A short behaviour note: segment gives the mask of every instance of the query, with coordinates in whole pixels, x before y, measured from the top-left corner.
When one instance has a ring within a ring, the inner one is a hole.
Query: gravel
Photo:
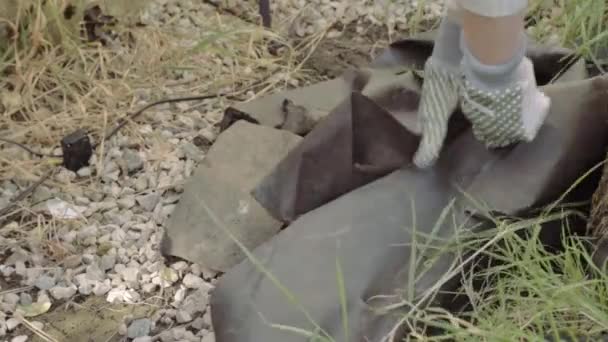
[[[129,326],[126,333],[129,338],[133,338],[147,336],[149,335],[152,327],[153,322],[149,319],[146,318],[142,319],[138,319],[133,321]]]

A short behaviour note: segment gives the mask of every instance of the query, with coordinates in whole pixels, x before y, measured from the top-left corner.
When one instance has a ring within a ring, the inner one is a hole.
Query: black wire
[[[133,120],[147,110],[152,107],[167,103],[171,103],[203,100],[226,96],[224,97],[231,98],[230,96],[219,93],[210,95],[198,96],[175,98],[171,98],[157,101],[149,104],[139,110],[126,118],[120,121],[118,125],[104,137],[104,140],[108,140],[124,127],[128,122]],[[20,201],[26,197],[51,176],[57,168],[54,168],[25,190],[11,200],[8,205],[0,210],[0,217],[4,216],[7,213]],[[0,140],[17,146],[36,156],[41,157],[61,158],[63,156],[46,155],[35,151],[22,144],[6,139],[0,137]],[[92,147],[93,151],[100,144],[96,144]]]
[[[194,101],[204,100],[214,98],[225,96],[230,99],[230,97],[220,93],[218,94],[207,95],[201,96],[183,97],[179,98],[173,98],[161,100],[151,103],[145,106],[136,112],[126,118],[121,120],[117,126],[104,137],[104,140],[108,140],[112,137],[129,122],[133,120],[150,108],[156,106],[167,103]],[[99,144],[99,143],[92,147],[95,149]]]
[[[5,138],[0,137],[0,141],[10,144],[14,145],[26,151],[35,156],[43,158],[44,157],[55,158],[59,158],[63,157],[61,155],[57,156],[58,155],[42,154],[44,153],[37,152],[22,144]]]

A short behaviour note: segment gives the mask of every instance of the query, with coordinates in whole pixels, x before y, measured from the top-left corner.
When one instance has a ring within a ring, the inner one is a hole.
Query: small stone
[[[186,327],[176,327],[172,329],[171,330],[174,339],[179,340],[185,339],[185,335],[187,331],[185,328]]]
[[[86,267],[86,271],[87,279],[88,279],[92,281],[102,281],[106,278],[105,272],[100,269],[96,264],[92,264]]]
[[[33,302],[32,296],[28,293],[27,292],[23,292],[20,296],[20,304],[25,306],[27,305],[31,305]]]
[[[119,199],[117,202],[119,208],[124,209],[129,209],[135,206],[136,202],[134,197],[133,196],[129,196]]]
[[[209,333],[202,338],[201,342],[215,342],[215,335],[213,333]]]
[[[186,297],[181,304],[180,309],[187,311],[190,315],[194,316],[198,313],[204,313],[209,303],[208,292],[202,289],[198,289]]]
[[[136,201],[137,201],[144,211],[148,212],[152,212],[153,211],[160,200],[161,199],[161,195],[155,192],[149,194],[137,197]]]
[[[24,335],[19,335],[21,336],[17,336],[12,339],[11,342],[26,342],[28,340],[28,336]]]
[[[81,177],[90,177],[92,174],[91,168],[89,167],[83,167],[77,171],[77,175]]]
[[[200,148],[195,145],[196,144],[190,143],[189,142],[181,146],[181,148],[183,152],[186,157],[195,161],[199,162],[203,159],[204,155]]]
[[[192,317],[187,311],[179,310],[176,315],[176,319],[178,323],[183,324],[192,321]]]
[[[211,314],[209,310],[206,310],[206,311],[203,316],[203,321],[204,319],[205,324],[207,324],[207,326],[212,327],[212,319]]]
[[[0,303],[0,312],[14,312],[16,308],[16,304]]]
[[[82,257],[79,255],[71,255],[73,256],[66,257],[63,261],[63,266],[69,269],[73,269],[79,266],[82,262]]]
[[[51,191],[48,187],[44,186],[38,186],[32,195],[32,196],[33,203],[38,203],[43,202],[52,198],[53,196],[52,192]]]
[[[44,328],[44,323],[38,321],[35,321],[31,322],[31,325],[35,327],[35,328],[39,330],[43,330]]]
[[[171,268],[179,272],[182,271],[186,270],[188,268],[188,264],[186,262],[182,261],[179,261],[171,265]]]
[[[41,290],[48,290],[55,286],[55,279],[51,277],[44,275],[39,277],[38,277],[34,283],[34,286]]]
[[[90,265],[95,262],[96,258],[94,255],[90,254],[83,254],[82,256],[82,260],[84,264]]]
[[[177,304],[181,303],[185,298],[186,290],[185,288],[181,287],[176,292],[174,296],[174,303]]]
[[[208,327],[205,323],[202,317],[199,317],[192,321],[191,325],[194,329],[199,330],[201,330]]]
[[[159,337],[162,342],[173,342],[175,341],[173,335],[171,331],[169,331],[165,330],[159,334]],[[171,323],[170,321],[169,324]]]
[[[103,296],[111,290],[111,287],[110,280],[107,279],[103,282],[96,282],[93,288],[93,293],[97,296]]]
[[[196,289],[200,288],[206,285],[205,281],[201,278],[192,274],[188,273],[184,278],[182,282],[187,288]]]
[[[80,229],[77,234],[78,239],[83,240],[90,237],[95,237],[97,236],[99,232],[99,228],[95,225],[91,225],[84,228]]]
[[[13,267],[4,265],[0,265],[0,271],[5,278],[7,278],[11,276],[15,271],[15,270]]]
[[[141,192],[147,189],[148,187],[148,180],[146,177],[142,176],[135,181],[134,186],[136,191]]]
[[[6,321],[6,326],[8,331],[12,331],[21,324],[20,320],[19,320],[16,318],[11,318]]]
[[[15,305],[20,302],[20,296],[14,293],[8,293],[3,296],[3,302],[8,304]]]
[[[76,286],[72,285],[68,287],[57,286],[52,288],[49,291],[52,297],[58,300],[60,300],[67,299],[71,297],[75,294],[76,294],[77,290]]]
[[[92,293],[95,285],[95,282],[88,279],[86,274],[80,274],[75,277],[76,282],[78,285],[78,292],[83,295],[88,295]]]
[[[143,158],[140,155],[140,154],[135,151],[128,149],[123,153],[123,159],[125,162],[126,167],[128,172],[132,173],[139,170],[143,168],[144,162]]]
[[[127,334],[128,330],[127,325],[125,323],[121,323],[118,328],[118,333],[123,336]]]
[[[153,340],[153,338],[149,336],[141,336],[136,338],[131,342],[152,342]]]
[[[143,285],[142,286],[142,291],[145,293],[151,293],[155,291],[158,285],[153,283],[147,283]]]
[[[151,330],[152,326],[152,321],[146,318],[142,319],[138,319],[133,321],[129,326],[127,332],[128,337],[133,339],[137,337],[148,336]]]
[[[76,173],[64,168],[62,168],[60,172],[56,175],[58,181],[65,184],[71,183],[76,177]]]
[[[103,256],[102,255],[100,262],[100,269],[105,272],[112,269],[115,266],[116,262],[116,255],[114,254],[107,254]]]
[[[127,267],[121,274],[124,280],[129,283],[136,283],[138,282],[140,270],[137,268],[131,267]]]
[[[49,297],[48,296],[47,291],[41,290],[43,291],[39,291],[37,301],[37,303],[42,304],[51,303],[51,301]]]
[[[111,233],[111,237],[112,241],[120,243],[124,242],[127,236],[127,233],[123,230],[121,228],[117,228]]]

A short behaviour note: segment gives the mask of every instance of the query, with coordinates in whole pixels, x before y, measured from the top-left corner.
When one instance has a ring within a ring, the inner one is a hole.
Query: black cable
[[[136,112],[124,119],[120,120],[119,124],[111,131],[104,137],[104,140],[108,140],[112,137],[129,122],[133,120],[150,108],[156,106],[167,103],[171,103],[192,101],[196,101],[203,100],[220,97],[224,97],[230,98],[229,96],[219,93],[217,94],[176,98],[171,98],[157,101],[149,104],[145,106]],[[93,148],[94,150],[100,143],[94,145]]]
[[[149,104],[132,114],[121,120],[117,126],[104,137],[104,140],[108,140],[120,131],[128,122],[133,120],[150,108],[156,106],[167,103],[171,103],[203,100],[220,97],[232,98],[233,97],[219,93],[217,94],[176,98],[171,98],[157,101]],[[35,183],[12,199],[8,205],[0,210],[0,217],[4,216],[7,213],[20,201],[26,197],[45,181],[52,176],[53,172],[58,168],[54,168]],[[46,155],[35,151],[24,145],[1,137],[0,140],[17,146],[36,156],[41,157],[62,158],[62,156]],[[91,147],[94,151],[99,144],[98,144]]]
[[[0,141],[10,144],[14,145],[26,151],[35,156],[42,158],[46,157],[53,158],[60,158],[63,156],[59,155],[59,156],[55,155],[43,154],[44,153],[37,152],[22,144],[11,140],[0,137]]]

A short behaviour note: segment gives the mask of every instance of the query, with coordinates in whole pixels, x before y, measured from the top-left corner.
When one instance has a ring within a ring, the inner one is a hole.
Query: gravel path
[[[164,299],[165,305],[148,317],[126,317],[117,334],[134,341],[214,341],[208,304],[208,291],[213,288],[217,274],[198,265],[179,261],[170,263],[160,256],[158,247],[163,226],[183,191],[182,182],[189,177],[216,134],[213,124],[218,121],[217,110],[208,115],[209,106],[192,110],[188,104],[165,106],[150,113],[148,123],[137,126],[134,134],[127,136],[120,133],[106,144],[105,160],[92,160],[92,165],[75,173],[63,169],[54,179],[72,190],[68,193],[49,186],[40,186],[32,196],[32,203],[38,203],[32,210],[65,219],[61,224],[50,228],[59,241],[24,248],[20,245],[19,222],[11,222],[0,230],[0,246],[9,246],[6,259],[0,268],[0,341],[23,342],[31,339],[31,335],[14,316],[15,311],[32,314],[31,325],[45,331],[44,316],[35,315],[75,300],[95,296],[103,297],[110,303],[140,304],[154,297]],[[391,30],[404,30],[408,24],[408,16],[415,16],[419,1],[371,0],[343,1],[319,0],[272,0],[275,24],[293,17],[290,33],[300,37],[312,34],[326,27],[333,18],[344,26],[355,23],[359,31],[373,25]],[[197,24],[212,7],[197,1],[155,0],[142,15],[142,21],[149,25],[173,25],[183,32],[196,32]],[[0,207],[21,189],[18,185],[5,179],[0,189]],[[256,11],[255,2],[249,1],[245,7],[238,5],[242,0],[222,1],[222,6],[251,15]],[[422,12],[424,18],[435,18],[441,11],[441,1],[427,1]],[[72,255],[59,265],[51,265],[44,259],[48,253]],[[141,137],[159,140],[149,149],[141,148],[138,143]],[[99,169],[102,183],[83,183]],[[150,90],[141,90],[143,104],[150,97]],[[74,246],[74,254],[64,246]],[[333,36],[339,36],[340,32],[334,29]]]

